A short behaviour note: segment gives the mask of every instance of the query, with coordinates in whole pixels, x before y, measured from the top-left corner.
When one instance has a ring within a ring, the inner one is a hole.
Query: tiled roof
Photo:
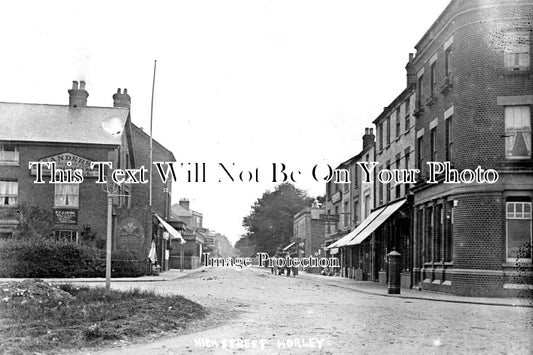
[[[13,141],[48,142],[91,144],[120,145],[121,135],[114,136],[106,132],[102,126],[103,121],[110,118],[118,118],[123,127],[129,115],[129,109],[123,108],[81,107],[73,107],[62,105],[28,104],[24,103],[10,103],[0,102],[0,140]]]

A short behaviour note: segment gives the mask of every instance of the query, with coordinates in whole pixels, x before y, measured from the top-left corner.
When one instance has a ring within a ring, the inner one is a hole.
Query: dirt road
[[[316,278],[275,276],[266,270],[250,268],[241,269],[225,268],[212,268],[175,281],[143,283],[114,283],[113,287],[119,289],[131,288],[154,289],[162,293],[178,293],[213,310],[214,320],[219,326],[187,335],[165,337],[153,341],[139,340],[124,344],[119,348],[82,352],[94,354],[239,354],[377,354],[385,353],[402,354],[502,354],[529,354],[533,346],[532,309],[495,306],[474,305],[383,297],[361,293],[327,284]]]

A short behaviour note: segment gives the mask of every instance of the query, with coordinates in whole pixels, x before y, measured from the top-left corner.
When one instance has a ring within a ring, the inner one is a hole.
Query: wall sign
[[[53,218],[54,216],[54,223],[61,224],[77,224],[77,221],[78,211],[73,209],[54,209]]]
[[[56,168],[66,170],[64,169],[69,169],[73,170],[78,169],[82,169],[84,177],[98,177],[98,172],[96,168],[92,169],[90,168],[92,161],[82,157],[69,153],[63,153],[61,154],[55,155],[48,157],[43,158],[38,161],[43,162],[56,162]],[[43,176],[50,176],[50,170],[43,166]],[[37,167],[33,166],[30,170],[32,175],[36,175],[37,171]]]

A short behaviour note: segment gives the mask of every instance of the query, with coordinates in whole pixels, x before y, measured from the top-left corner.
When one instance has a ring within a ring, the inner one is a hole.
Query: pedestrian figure
[[[291,268],[289,264],[290,258],[290,254],[291,253],[287,252],[285,258],[285,268],[287,273],[287,277],[290,277],[291,272]]]
[[[298,268],[297,266],[293,266],[292,269],[293,277],[296,277],[298,274]],[[293,258],[297,258],[299,256],[295,253],[293,253],[292,256]]]

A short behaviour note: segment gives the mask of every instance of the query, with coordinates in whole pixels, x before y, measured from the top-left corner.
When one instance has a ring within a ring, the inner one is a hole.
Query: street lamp
[[[107,220],[106,243],[106,291],[110,291],[111,273],[111,265],[112,243],[112,211],[113,197],[118,196],[124,196],[119,194],[119,187],[112,181],[107,180],[105,192],[107,193]],[[114,137],[120,137],[124,129],[124,124],[123,120],[117,117],[112,117],[104,120],[102,123],[102,127],[106,132]]]

